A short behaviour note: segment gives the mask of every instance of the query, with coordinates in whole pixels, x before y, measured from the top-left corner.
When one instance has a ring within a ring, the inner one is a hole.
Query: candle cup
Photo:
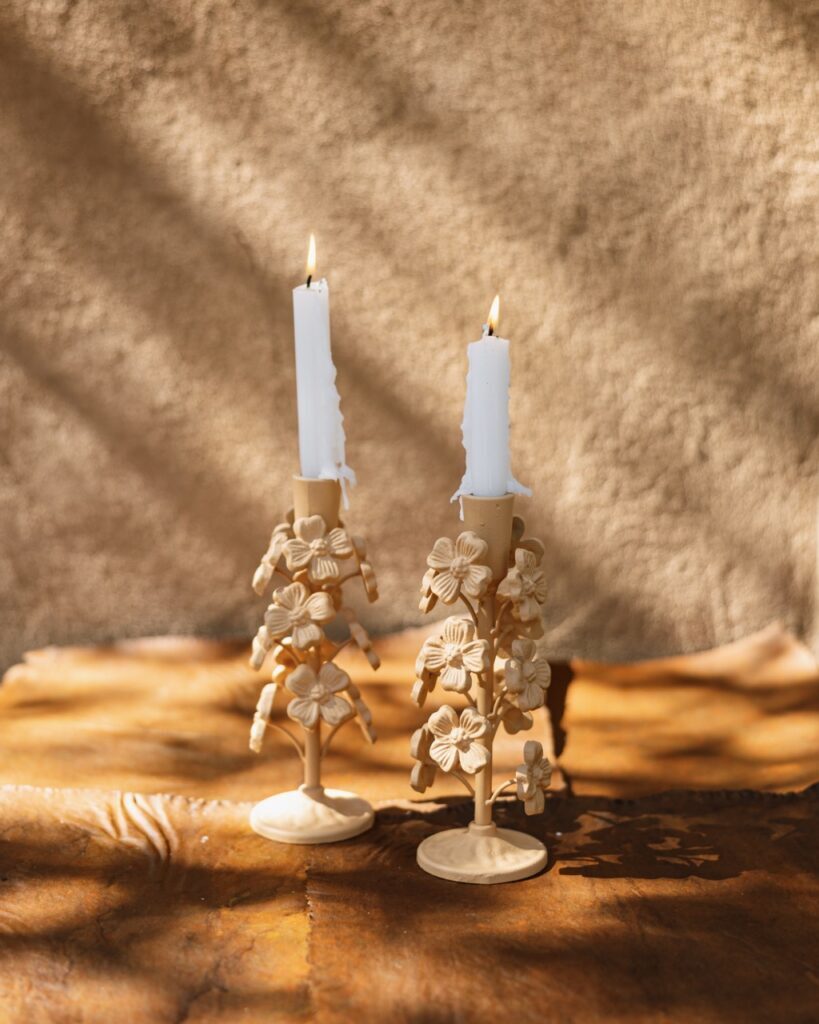
[[[492,807],[501,794],[515,785],[528,813],[536,813],[544,807],[543,791],[549,783],[550,767],[538,742],[525,743],[522,762],[514,777],[493,788],[492,744],[501,723],[512,733],[533,725],[529,711],[544,704],[549,678],[548,663],[537,655],[533,641],[542,631],[539,606],[544,596],[540,561],[543,551],[539,541],[522,539],[523,521],[513,516],[514,495],[508,494],[495,498],[463,496],[464,531],[455,542],[440,538],[433,547],[422,589],[421,609],[428,612],[437,601],[464,604],[470,618],[451,617],[444,624],[442,637],[427,640],[418,658],[419,675],[412,694],[420,705],[436,684],[465,696],[469,706],[459,715],[451,705],[439,708],[413,737],[412,752],[416,762],[410,783],[420,793],[427,789],[438,771],[449,772],[467,787],[474,800],[473,821],[465,828],[446,830],[427,837],[418,847],[417,862],[426,872],[448,880],[488,885],[527,878],[546,867],[547,849],[538,839],[526,833],[495,826]],[[498,679],[494,665],[497,657],[507,656],[505,675]]]
[[[258,752],[267,729],[283,734],[297,748],[303,764],[303,781],[298,789],[266,798],[254,806],[249,817],[252,829],[264,837],[282,843],[311,844],[341,841],[369,830],[375,817],[371,805],[351,792],[323,787],[321,775],[322,761],[337,731],[348,722],[356,721],[369,743],[375,741],[371,715],[356,686],[334,660],[344,644],[335,644],[324,635],[323,625],[340,614],[348,621],[350,637],[376,669],[379,663],[365,631],[343,602],[343,583],[360,576],[370,601],[378,599],[375,578],[361,539],[350,536],[339,519],[340,486],[337,480],[293,478],[294,512],[274,529],[271,541],[253,580],[254,589],[261,595],[276,575],[282,578],[282,585],[275,588],[262,626],[254,639],[251,665],[258,669],[270,654],[274,663],[272,681],[263,688],[251,730],[250,749]],[[288,691],[287,725],[273,719],[274,703],[282,687]],[[301,728],[301,740],[293,728],[293,724]]]

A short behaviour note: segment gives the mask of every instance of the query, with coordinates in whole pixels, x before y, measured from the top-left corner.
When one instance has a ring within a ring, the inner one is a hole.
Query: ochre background
[[[379,630],[417,621],[416,588],[430,543],[458,526],[449,498],[461,476],[460,426],[467,342],[477,337],[493,293],[502,295],[502,333],[513,341],[514,472],[536,492],[520,509],[547,544],[549,645],[558,656],[629,657],[710,646],[778,620],[806,636],[814,623],[819,384],[816,254],[819,10],[812,0],[589,2],[208,2],[204,0],[4,0],[0,20],[0,658],[9,663],[30,645],[155,632],[249,632],[263,611],[248,582],[271,527],[287,506],[296,452],[290,289],[300,280],[308,231],[318,234],[320,269],[331,282],[334,345],[351,463],[361,479],[348,520],[369,538],[384,596],[366,615]]]

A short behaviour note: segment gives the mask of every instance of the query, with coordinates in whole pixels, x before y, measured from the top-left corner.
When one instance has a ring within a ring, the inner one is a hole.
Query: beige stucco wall
[[[610,657],[697,648],[738,636],[778,618],[807,635],[814,619],[819,338],[816,255],[819,13],[811,0],[454,2],[2,0],[0,12],[0,655],[6,663],[34,644],[149,632],[250,631],[262,611],[248,581],[287,494],[296,456],[290,289],[300,278],[307,233],[314,229],[331,287],[334,339],[351,462],[361,479],[349,520],[371,540],[384,600],[367,614],[378,629],[417,621],[416,588],[430,542],[457,523],[448,499],[461,476],[460,426],[466,343],[476,337],[494,291],[503,295],[503,333],[513,340],[514,472],[536,492],[524,513],[545,542],[553,587],[547,622],[554,651]]]

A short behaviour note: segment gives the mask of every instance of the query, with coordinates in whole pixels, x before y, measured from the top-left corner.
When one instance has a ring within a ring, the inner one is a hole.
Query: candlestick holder
[[[484,884],[517,880],[536,874],[547,862],[547,849],[538,839],[522,832],[496,827],[492,810],[498,797],[514,785],[527,814],[539,814],[545,807],[544,792],[551,779],[551,767],[539,742],[527,740],[516,775],[493,788],[493,740],[501,725],[512,735],[533,725],[531,711],[543,705],[551,674],[547,660],[538,654],[535,642],[543,633],[540,610],[545,597],[545,584],[540,565],[544,551],[540,541],[523,538],[524,522],[513,514],[514,495],[496,498],[462,497],[465,529],[454,543],[447,537],[437,540],[428,558],[422,586],[421,610],[428,613],[437,602],[464,604],[469,617],[453,616],[444,621],[442,635],[425,640],[417,660],[413,699],[421,707],[436,684],[464,698],[467,706],[460,712],[446,703],[412,736],[411,753],[415,760],[410,783],[417,792],[425,792],[440,770],[457,778],[474,798],[474,818],[468,827],[439,832],[422,841],[417,852],[417,863],[429,873],[448,880]]]
[[[283,578],[284,584],[274,589],[264,622],[253,641],[251,666],[259,670],[270,653],[274,662],[272,681],[262,689],[251,729],[250,748],[258,753],[268,728],[284,735],[298,752],[304,766],[303,784],[296,790],[271,796],[255,805],[250,816],[251,828],[264,837],[284,843],[311,844],[339,841],[359,834],[372,827],[374,816],[371,805],[353,793],[323,787],[320,766],[335,735],[348,721],[356,721],[368,743],[376,740],[371,714],[354,682],[335,662],[337,656],[350,642],[358,646],[375,670],[380,662],[353,610],[343,604],[343,584],[359,576],[371,603],[378,598],[376,579],[362,540],[349,534],[339,519],[340,487],[338,481],[294,477],[294,510],[273,531],[269,547],[254,575],[253,587],[261,596],[276,575]],[[271,718],[277,694],[284,689],[290,694],[285,713],[301,730],[302,740],[289,728]],[[326,636],[324,626],[340,615],[347,621],[348,637],[337,644]]]

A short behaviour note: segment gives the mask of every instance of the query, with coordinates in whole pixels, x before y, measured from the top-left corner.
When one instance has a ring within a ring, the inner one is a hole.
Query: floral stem
[[[516,784],[516,779],[510,779],[498,786],[492,794],[487,802],[489,806],[492,806],[503,792],[511,786]]]
[[[323,759],[329,748],[331,742],[335,735],[341,727],[351,721],[354,716],[349,716],[331,727],[320,749],[320,757]]]
[[[336,587],[340,587],[346,582],[360,575],[360,569],[357,568],[355,571],[351,572],[335,581],[333,585]]]
[[[301,745],[295,736],[290,730],[279,724],[268,720],[267,727],[274,730],[283,735],[291,742],[296,749],[303,762],[304,760],[304,751]]]
[[[473,797],[475,794],[475,789],[464,774],[459,769],[453,769],[450,774],[459,779]]]
[[[479,628],[479,623],[478,616],[471,602],[467,599],[463,593],[459,593],[460,600],[461,600],[469,612],[477,631]]]

